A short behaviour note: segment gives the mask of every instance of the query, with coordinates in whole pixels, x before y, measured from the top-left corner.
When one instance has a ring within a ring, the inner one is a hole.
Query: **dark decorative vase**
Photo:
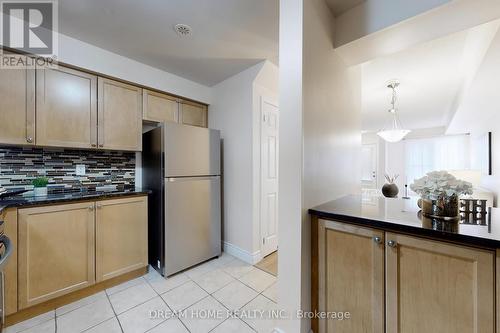
[[[399,190],[396,184],[392,183],[388,184],[387,182],[386,184],[384,184],[382,188],[382,192],[384,196],[390,198],[394,198],[398,196]]]

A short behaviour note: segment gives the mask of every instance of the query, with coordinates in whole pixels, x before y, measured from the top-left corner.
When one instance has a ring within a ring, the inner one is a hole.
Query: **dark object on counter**
[[[24,189],[22,190],[8,190],[5,192],[0,194],[0,199],[6,198],[8,197],[15,196],[29,191]]]
[[[382,188],[382,192],[384,196],[390,198],[394,198],[398,196],[399,190],[396,184],[392,183],[385,183]]]
[[[410,199],[409,195],[408,194],[408,186],[409,185],[405,184],[405,193],[403,197],[401,198],[406,199]]]

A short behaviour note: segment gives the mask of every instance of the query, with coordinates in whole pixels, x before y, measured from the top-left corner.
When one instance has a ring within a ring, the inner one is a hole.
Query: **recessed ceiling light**
[[[183,37],[188,36],[192,34],[192,28],[189,26],[185,24],[176,24],[174,27],[174,29],[178,35]]]

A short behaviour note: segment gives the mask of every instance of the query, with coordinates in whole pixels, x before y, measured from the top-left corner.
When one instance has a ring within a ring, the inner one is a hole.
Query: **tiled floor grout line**
[[[195,304],[199,303],[204,299],[210,296],[214,299],[225,308],[229,311],[233,311],[229,309],[213,295],[217,292],[224,288],[235,281],[237,281],[241,283],[257,293],[258,294],[238,309],[240,310],[253,301],[259,296],[262,296],[275,304],[277,304],[276,302],[263,294],[266,290],[273,286],[274,282],[269,286],[260,292],[251,287],[240,280],[242,277],[250,273],[251,271],[244,274],[238,278],[235,277],[225,271],[223,266],[217,269],[222,269],[226,274],[230,275],[233,279],[232,281],[211,293],[210,293],[195,281],[191,280],[203,290],[208,293],[208,295],[196,302],[186,308],[186,309]],[[257,331],[252,327],[245,321],[240,318],[236,318],[241,321],[252,330],[255,332]],[[208,332],[211,332],[230,318],[227,318],[217,325],[211,330]],[[199,276],[200,277],[211,272],[213,272],[209,271],[204,273]],[[273,275],[266,272],[266,274]],[[278,278],[274,276],[276,279]]]
[[[162,303],[173,312],[173,311],[162,296],[163,295],[176,289],[184,285],[189,282],[193,282],[198,287],[208,294],[192,304],[179,311],[184,311],[196,304],[210,297],[224,308],[231,312],[226,306],[213,295],[220,290],[237,281],[250,289],[257,294],[240,307],[238,310],[242,309],[260,296],[277,305],[277,302],[263,294],[276,283],[277,277],[262,270],[265,273],[274,277],[275,281],[260,292],[240,280],[245,276],[250,273],[255,269],[261,270],[253,265],[251,270],[237,277],[226,271],[231,263],[240,259],[234,258],[221,263],[212,261],[208,261],[202,264],[212,265],[209,270],[202,273],[196,276],[190,277],[186,272],[182,272],[187,278],[185,281],[166,291],[161,293],[154,288],[152,283],[156,278],[164,278],[152,268],[148,268],[148,273],[140,277],[142,280],[139,284],[130,286],[113,294],[119,294],[143,283],[149,287],[154,291],[155,296],[144,301],[120,313],[120,315],[140,306],[152,300],[157,297],[160,297]],[[194,280],[217,270],[219,270],[231,277],[232,280],[212,292],[208,292],[204,287]],[[58,333],[58,318],[89,305],[99,302],[100,298],[87,304],[82,305],[76,308],[58,316],[55,308],[52,318],[19,332],[21,333],[34,327],[44,324],[50,320],[54,320],[55,333]],[[118,321],[121,332],[124,333],[124,330],[111,300],[111,296],[108,292],[108,289],[103,290],[105,297],[112,309],[114,316],[96,324],[81,332],[85,332],[114,318]],[[228,320],[233,318],[242,322],[254,332],[257,331],[244,320],[238,317],[234,317],[228,316],[209,331],[211,332]],[[175,318],[185,327],[188,332],[191,332],[185,323],[179,317]],[[149,274],[150,270],[154,270],[157,275],[150,278],[146,278]],[[166,322],[166,319],[148,330],[147,332]]]
[[[106,290],[104,291],[107,299],[111,307],[117,321],[119,325],[121,332],[124,333],[124,331],[120,321],[116,312],[113,306],[107,291]]]
[[[159,323],[153,327],[144,332],[145,333],[152,331],[152,330],[169,320],[171,320],[172,319],[167,319]],[[164,299],[159,295],[161,300],[170,311],[173,311],[168,305]],[[188,328],[183,324],[181,320],[178,319],[185,328],[190,332]],[[156,293],[156,290],[155,291]]]

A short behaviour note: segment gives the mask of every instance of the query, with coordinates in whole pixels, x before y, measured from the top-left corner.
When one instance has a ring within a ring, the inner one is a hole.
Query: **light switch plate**
[[[79,176],[84,176],[86,173],[86,169],[85,165],[76,165],[76,175]]]

